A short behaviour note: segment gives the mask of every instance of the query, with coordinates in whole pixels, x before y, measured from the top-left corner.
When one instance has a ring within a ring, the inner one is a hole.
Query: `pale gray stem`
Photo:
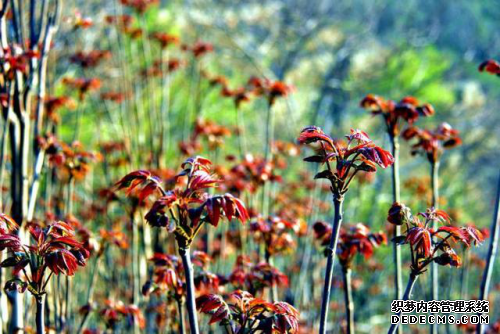
[[[418,275],[410,274],[410,276],[405,292],[403,296],[403,300],[407,300],[411,299],[411,294],[415,284],[418,278]],[[388,334],[394,334],[398,328],[399,327],[399,323],[394,323],[396,324],[392,324],[388,332]],[[398,318],[401,314],[401,311],[397,314]]]
[[[332,235],[331,237],[327,255],[327,265],[326,269],[324,286],[323,290],[319,334],[325,334],[326,332],[328,311],[331,292],[332,281],[333,277],[334,261],[339,236],[340,228],[342,221],[342,208],[343,200],[336,197],[334,199],[335,216],[332,225]]]
[[[484,271],[482,280],[481,285],[480,295],[479,300],[487,300],[488,298],[489,291],[495,260],[498,250],[498,246],[500,235],[500,176],[499,174],[497,189],[496,203],[495,208],[494,215],[491,228],[490,236],[490,242],[487,259],[487,263]],[[484,333],[484,327],[482,324],[478,324],[477,329],[477,334],[481,334]]]
[[[195,293],[193,266],[192,265],[190,255],[190,248],[179,248],[179,254],[182,260],[183,265],[185,273],[187,295],[186,306],[187,304],[188,315],[190,327],[190,334],[199,334],[199,330],[196,310]]]

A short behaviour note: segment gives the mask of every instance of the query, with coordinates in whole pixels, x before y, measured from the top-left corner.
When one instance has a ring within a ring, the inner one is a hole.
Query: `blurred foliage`
[[[382,124],[358,106],[360,101],[368,92],[396,100],[408,95],[414,95],[421,101],[433,104],[437,115],[418,124],[433,127],[445,120],[460,131],[465,145],[445,155],[441,180],[442,207],[454,213],[456,219],[462,222],[473,221],[482,228],[490,224],[497,173],[500,160],[498,153],[498,140],[500,133],[500,82],[497,77],[477,73],[477,65],[486,58],[500,58],[500,8],[496,1],[444,1],[422,0],[399,1],[367,0],[332,1],[328,0],[186,0],[182,1],[165,1],[147,11],[140,25],[148,32],[159,31],[180,35],[184,41],[207,41],[215,44],[215,53],[207,56],[199,65],[206,71],[227,76],[231,87],[239,87],[253,74],[281,80],[294,86],[294,93],[285,101],[281,101],[276,105],[277,139],[292,141],[304,125],[314,124],[339,137],[352,127],[365,129],[379,145],[388,146]],[[67,56],[79,49],[108,49],[125,54],[132,62],[120,64],[118,58],[112,58],[107,65],[83,74],[101,76],[109,87],[122,85],[120,69],[126,68],[131,73],[140,72],[151,59],[141,57],[143,45],[130,46],[102,23],[106,14],[121,12],[117,1],[77,0],[65,12],[79,11],[91,16],[97,25],[88,31],[72,33],[70,27],[62,26],[55,46],[60,60],[55,64],[56,82],[63,76],[79,76],[78,70],[68,69]],[[178,116],[171,127],[178,129],[184,126],[184,113],[197,113],[193,106],[197,98],[203,103],[203,116],[227,126],[236,124],[233,104],[203,82],[200,88],[202,96],[193,96],[193,87],[185,85],[197,81],[197,69],[188,66],[172,78],[172,114]],[[346,218],[350,221],[362,221],[375,228],[384,229],[386,209],[392,200],[389,194],[389,173],[379,173],[372,187],[356,185],[353,190],[359,196],[348,196]],[[392,287],[388,284],[380,286],[381,291],[372,291],[375,282],[381,283],[388,278],[360,266],[355,274],[368,278],[356,290],[357,304],[371,303],[369,307],[359,309],[359,330],[366,333],[372,326],[384,328],[386,319],[381,320],[377,315],[388,311],[388,302],[392,297]],[[105,106],[97,99],[92,99],[84,105],[82,142],[92,144],[120,136],[120,130],[107,115]],[[242,107],[247,121],[248,140],[253,152],[262,152],[266,104],[256,101]],[[402,183],[409,183],[426,177],[430,171],[424,157],[410,157],[408,144],[402,143]],[[74,111],[68,110],[63,116],[61,134],[69,140],[73,130]],[[409,187],[402,186],[402,198],[417,210],[426,208],[425,200],[416,201]],[[306,167],[297,158],[287,171],[285,178],[296,179],[296,172]],[[171,145],[166,161],[178,161],[176,147]],[[224,153],[236,153],[236,139],[232,138]],[[423,296],[427,282],[423,279],[417,287],[416,295]],[[387,247],[380,252],[380,258],[391,258],[391,248]],[[57,83],[52,89],[54,95],[66,89]],[[176,131],[173,143],[185,136],[186,132]],[[124,108],[125,117],[132,119],[134,111]],[[468,282],[477,282],[479,273],[473,272]],[[322,255],[316,252],[312,255],[319,263]],[[275,264],[281,266],[287,263],[285,258]],[[333,300],[341,299],[337,288]],[[450,286],[458,280],[450,275]],[[342,312],[335,312],[334,317],[342,318]],[[374,292],[382,298],[369,298]]]
[[[243,83],[252,75],[261,75],[284,80],[295,87],[295,91],[287,103],[278,110],[277,123],[288,124],[278,136],[291,141],[304,124],[316,123],[339,137],[351,127],[367,127],[367,131],[380,141],[385,141],[377,121],[372,121],[357,104],[365,94],[372,93],[396,100],[406,95],[412,95],[435,106],[438,114],[424,123],[429,126],[445,120],[461,131],[465,145],[447,156],[443,170],[450,169],[457,173],[444,173],[443,194],[452,202],[467,207],[465,217],[469,220],[481,219],[480,225],[489,223],[489,217],[480,217],[480,213],[493,205],[487,199],[492,197],[499,157],[495,154],[500,126],[500,117],[496,111],[499,107],[500,89],[497,78],[477,73],[477,66],[482,60],[498,56],[498,7],[491,1],[474,2],[466,1],[440,2],[420,0],[400,2],[357,0],[334,3],[325,0],[243,1],[164,1],[146,12],[144,20],[147,31],[159,31],[182,35],[184,40],[205,40],[216,45],[216,52],[204,61],[203,66],[208,72],[226,75],[235,87]],[[233,121],[231,102],[219,100],[217,93],[208,91],[204,97],[204,116],[229,124]],[[96,27],[90,32],[84,31],[76,43],[81,49],[110,48],[117,39]],[[76,1],[74,9],[91,15],[97,23],[106,15],[120,11],[120,7],[113,2]],[[180,109],[189,100],[189,93],[180,85],[172,85],[181,89],[172,93],[175,105]],[[403,168],[413,169],[419,164],[422,176],[427,173],[424,161],[404,156]],[[263,105],[248,115],[250,124],[265,116]],[[106,68],[101,74],[117,79],[114,68]],[[250,125],[255,142],[263,135]],[[139,61],[130,65],[132,71],[142,67]],[[59,46],[69,46],[70,39]],[[57,66],[68,68],[64,61]],[[178,76],[173,80],[182,81],[184,77]],[[476,198],[486,199],[477,203]]]

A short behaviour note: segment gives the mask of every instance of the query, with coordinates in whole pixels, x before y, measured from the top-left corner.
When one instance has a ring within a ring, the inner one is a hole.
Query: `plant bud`
[[[387,220],[391,223],[397,225],[402,225],[407,222],[411,221],[411,210],[403,204],[401,204],[397,202],[394,202],[388,213],[388,217]]]

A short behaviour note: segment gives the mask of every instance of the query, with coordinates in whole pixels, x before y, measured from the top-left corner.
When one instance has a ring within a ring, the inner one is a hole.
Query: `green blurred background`
[[[215,45],[215,52],[203,58],[203,69],[211,73],[228,76],[232,87],[241,86],[253,75],[282,80],[294,87],[293,94],[276,104],[276,138],[293,142],[304,125],[317,125],[336,137],[340,137],[352,128],[364,129],[381,146],[388,148],[389,142],[380,118],[373,118],[358,104],[370,92],[396,101],[409,94],[434,105],[437,115],[419,121],[419,125],[433,127],[442,122],[448,122],[462,133],[463,145],[444,154],[440,182],[441,207],[449,212],[461,223],[473,222],[481,228],[488,228],[491,222],[499,167],[500,103],[500,78],[477,72],[478,64],[489,58],[500,59],[500,7],[498,1],[444,0],[409,0],[405,1],[357,0],[209,1],[187,1],[163,1],[147,11],[140,25],[149,32],[160,31],[179,35],[184,42],[202,40]],[[64,86],[57,84],[63,76],[82,76],[78,69],[69,68],[68,56],[79,50],[105,49],[119,52],[119,39],[103,22],[106,15],[120,14],[121,6],[115,1],[80,0],[66,4],[65,14],[79,11],[96,23],[91,29],[74,33],[70,25],[62,25],[55,45],[60,60],[55,65],[55,92],[64,91]],[[373,187],[355,187],[358,196],[347,196],[346,222],[363,221],[375,229],[385,229],[386,210],[391,204],[390,173],[377,173]],[[392,278],[369,272],[364,274],[368,281],[357,294],[358,314],[360,331],[365,332],[377,324],[385,328],[392,291]],[[97,97],[85,103],[82,142],[90,146],[100,141],[120,138],[119,127],[104,116],[104,106]],[[402,162],[402,199],[416,211],[425,209],[428,203],[416,197],[410,182],[424,181],[430,170],[425,157],[411,157],[409,144],[402,143]],[[218,92],[204,87],[202,116],[233,127],[236,114],[231,100],[221,99]],[[243,107],[247,121],[248,140],[251,152],[262,152],[264,143],[265,101],[257,101]],[[172,128],[182,126],[183,115],[190,107],[193,97],[191,89],[182,83],[192,81],[187,68],[172,77],[172,115],[179,115]],[[83,74],[102,78],[105,87],[112,88],[120,83],[122,66],[134,73],[144,67],[140,58],[135,61],[132,52],[131,61],[124,65],[113,57],[104,65]],[[71,140],[74,115],[69,111],[63,118],[61,133],[64,139]],[[480,272],[472,272],[465,295],[476,296],[478,289]],[[370,296],[361,292],[370,290],[371,283],[383,286],[377,295],[385,298],[369,300]],[[283,178],[294,178],[294,171],[306,168],[299,158]],[[389,268],[392,248],[385,247],[379,256]],[[176,145],[171,145],[168,158],[177,159]],[[226,146],[225,153],[236,153],[236,144]],[[492,281],[497,284],[500,275],[497,268]],[[179,140],[185,135],[175,132],[173,140]],[[479,252],[483,259],[488,247],[482,247]],[[284,267],[286,260],[277,260],[277,267]],[[333,298],[341,299],[341,292],[337,288]],[[444,277],[452,269],[443,268]],[[422,280],[422,289],[427,283],[426,278]],[[424,293],[418,286],[416,294]],[[459,275],[470,275],[463,270]]]

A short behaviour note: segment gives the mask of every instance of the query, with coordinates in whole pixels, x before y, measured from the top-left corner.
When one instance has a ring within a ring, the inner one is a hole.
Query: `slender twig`
[[[411,273],[409,279],[405,292],[403,296],[403,300],[408,300],[411,298],[411,294],[414,286],[418,278],[418,276],[413,273]],[[393,334],[395,333],[399,326],[399,322],[396,323],[391,325],[390,330],[389,328],[388,334]],[[397,315],[398,319],[401,314],[401,312],[400,311]]]
[[[47,286],[49,281],[53,274],[53,272],[51,271],[45,282],[42,286],[42,287],[41,291],[45,292],[46,286]]]
[[[431,162],[431,172],[432,194],[432,207],[437,208],[439,203],[438,173],[439,171],[439,162]],[[431,287],[431,300],[438,300],[439,296],[439,273],[438,264],[434,261],[431,266],[431,281],[430,279]],[[437,324],[435,323],[430,325],[431,327],[431,334],[437,333]],[[432,228],[436,231],[438,227],[438,223],[437,220],[433,220]]]
[[[177,304],[179,315],[180,333],[181,334],[185,334],[185,330],[184,315],[184,308],[183,303],[181,299],[177,299]]]
[[[136,209],[134,208],[130,214],[130,222],[132,225],[131,233],[132,245],[131,249],[132,263],[131,270],[132,268],[133,295],[133,302],[136,306],[139,302],[140,290],[139,253],[139,231],[138,224],[136,221]]]
[[[346,314],[347,324],[347,334],[351,334],[355,333],[354,324],[354,305],[352,293],[352,285],[351,278],[352,270],[349,268],[342,268],[342,271],[344,283],[344,294]]]
[[[90,305],[92,303],[92,299],[93,291],[95,286],[95,282],[97,271],[101,256],[101,254],[98,254],[95,258],[91,274],[91,280],[88,288],[87,295],[87,305]],[[90,312],[86,312],[82,319],[77,331],[77,334],[80,334],[87,323],[89,318]],[[107,250],[104,250],[103,254]]]
[[[498,250],[498,246],[500,234],[500,175],[499,175],[495,208],[494,215],[491,227],[491,233],[490,242],[487,259],[487,263],[483,275],[479,299],[482,300],[488,300],[489,291],[494,264],[495,260]],[[477,329],[477,334],[482,334],[484,331],[484,327],[482,324],[478,324]]]
[[[339,235],[340,228],[342,221],[342,211],[343,197],[335,196],[333,201],[334,201],[335,214],[334,219],[332,223],[332,234],[329,245],[327,249],[327,264],[325,276],[325,280],[322,297],[321,314],[320,321],[320,325],[319,334],[325,334],[326,332],[327,318],[329,306],[330,297],[331,293],[331,288],[333,276],[334,262],[334,258],[336,251]]]
[[[239,127],[238,143],[240,154],[241,159],[244,159],[246,152],[248,152],[247,148],[246,135],[246,131],[245,118],[240,106],[235,106],[237,119],[236,118],[238,129]]]
[[[351,175],[349,179],[344,183],[343,190],[344,192],[347,191],[350,184],[354,177],[357,173],[359,170],[360,169],[356,169]]]
[[[273,302],[277,302],[278,300],[278,286],[275,284],[273,284],[270,288],[271,295],[271,299]],[[269,265],[273,266],[274,264],[273,258],[272,258],[267,246],[266,244],[265,249],[265,260]]]
[[[160,143],[158,157],[159,168],[161,168],[163,161],[164,155],[167,154],[170,147],[170,109],[170,75],[168,71],[168,67],[169,55],[167,48],[161,50],[161,64],[162,74],[161,83],[160,116]]]
[[[148,123],[148,129],[149,127],[148,136],[149,150],[153,155],[151,163],[158,165],[158,158],[157,153],[159,152],[155,150],[155,138],[163,139],[156,132],[156,127],[160,124],[156,124],[154,118],[157,114],[156,107],[156,91],[152,86],[152,81],[146,70],[145,77],[145,82],[141,90],[144,94],[142,95],[143,109],[146,113],[145,117]],[[141,54],[142,66],[147,69],[149,62],[150,51],[149,38],[148,34],[143,34],[141,41]],[[139,15],[139,21],[142,28],[146,31],[146,23],[144,15]]]
[[[41,296],[36,296],[35,301],[36,299],[36,330],[37,334],[45,334],[45,324],[44,313],[45,303],[44,299],[45,299],[43,295],[39,295]]]
[[[300,275],[298,281],[295,286],[294,294],[295,298],[300,298],[300,303],[298,300],[296,305],[300,305],[304,296],[306,290],[304,287],[307,281],[307,277],[310,273],[308,270],[311,260],[312,247],[312,243],[308,242],[305,245],[305,250],[302,257],[301,264]],[[314,198],[319,197],[319,188],[318,183],[315,183],[314,189],[310,194],[309,203],[313,203]],[[311,217],[311,222],[316,222],[317,220],[319,210],[318,206],[314,206],[313,213]]]
[[[29,199],[28,206],[27,221],[30,222],[32,221],[34,214],[36,202],[36,198],[37,198],[40,181],[40,174],[41,176],[43,165],[44,167],[45,150],[40,150],[37,155],[35,162],[35,168],[32,183],[30,189]]]
[[[264,163],[270,163],[273,159],[273,153],[271,147],[271,142],[274,141],[274,114],[271,103],[268,103],[266,120],[265,135],[264,158]],[[261,210],[263,215],[266,217],[269,212],[270,206],[270,182],[266,182],[263,186],[262,193],[262,197]]]
[[[195,298],[194,278],[193,271],[193,267],[191,261],[189,248],[179,248],[179,254],[182,260],[183,265],[185,273],[187,295],[187,299],[186,304],[188,312],[188,316],[190,325],[190,334],[199,334],[198,322],[197,318]]]
[[[274,139],[274,126],[273,122],[274,118],[273,116],[272,105],[269,103],[267,107],[266,122],[265,135],[264,152],[264,157],[265,161],[272,159],[271,141]]]
[[[4,121],[1,140],[0,143],[0,189],[4,188],[3,187],[6,162],[5,156],[6,157],[5,153],[7,149],[7,137],[10,124],[10,109],[11,111],[10,105],[8,108],[7,106],[6,117],[5,115]],[[3,202],[3,198],[1,195],[0,197],[0,209],[4,210]]]
[[[399,164],[399,142],[398,137],[390,136],[392,147],[392,154],[394,158],[394,162],[392,166],[392,178],[393,198],[393,202],[400,202],[400,187]],[[393,243],[394,269],[395,267],[395,299],[401,299],[403,294],[402,279],[402,267],[401,248],[398,243]],[[399,237],[401,234],[401,226],[396,225],[394,232],[394,237]]]

